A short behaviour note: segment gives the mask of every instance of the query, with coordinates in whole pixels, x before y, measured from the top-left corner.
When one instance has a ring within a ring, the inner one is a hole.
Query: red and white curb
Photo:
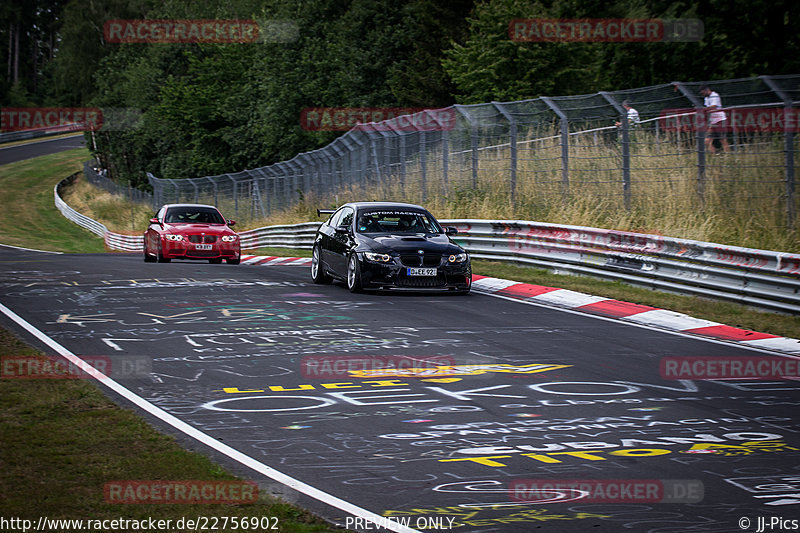
[[[733,342],[750,347],[800,355],[800,340],[771,334],[742,329],[668,310],[601,297],[564,289],[549,287],[478,275],[473,275],[472,289],[478,292],[557,307],[683,333],[706,337],[722,341]],[[311,258],[293,258],[265,256],[242,255],[241,264],[264,266],[308,266],[311,262]]]
[[[241,258],[241,264],[251,265],[266,266],[306,266],[311,264],[311,258],[291,258],[271,256],[264,256],[242,255]]]
[[[479,292],[497,295],[530,302],[543,304],[664,329],[736,343],[750,347],[800,355],[800,340],[738,328],[672,311],[595,296],[569,290],[523,283],[496,278],[473,275],[472,289]]]

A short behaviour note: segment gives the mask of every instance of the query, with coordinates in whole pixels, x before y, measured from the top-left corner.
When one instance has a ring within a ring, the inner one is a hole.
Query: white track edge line
[[[35,252],[41,253],[56,254],[63,254],[63,252],[52,251],[33,249],[16,246],[12,245],[4,244],[0,243],[0,246],[5,247],[11,248],[19,250]]]
[[[398,533],[422,533],[417,530],[405,526],[329,494],[266,465],[193,427],[134,393],[110,378],[101,374],[96,380],[141,408],[174,428],[238,462],[268,477],[321,502],[372,522]],[[0,302],[0,311],[38,339],[90,375],[97,376],[98,372],[94,368]]]

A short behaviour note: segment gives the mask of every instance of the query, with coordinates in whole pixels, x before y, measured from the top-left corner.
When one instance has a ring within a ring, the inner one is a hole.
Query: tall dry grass
[[[511,195],[509,147],[480,151],[477,180],[473,185],[470,154],[450,157],[447,182],[442,175],[441,154],[429,153],[427,159],[427,171],[423,179],[419,160],[409,162],[404,181],[397,175],[373,176],[368,183],[343,185],[333,195],[304,190],[301,201],[292,207],[274,212],[268,218],[248,221],[247,227],[303,222],[316,219],[316,207],[334,207],[348,201],[373,200],[400,201],[423,204],[439,218],[513,219],[576,225],[655,234],[733,245],[800,253],[800,241],[796,232],[787,227],[783,144],[780,136],[737,145],[731,153],[708,154],[704,179],[699,181],[694,139],[670,137],[639,130],[631,140],[630,203],[626,208],[623,191],[621,148],[614,135],[574,137],[570,141],[568,186],[562,184],[561,149],[557,139],[519,143],[515,203]]]

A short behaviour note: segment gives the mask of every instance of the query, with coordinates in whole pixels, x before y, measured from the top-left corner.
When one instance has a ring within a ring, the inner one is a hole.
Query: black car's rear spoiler
[[[322,215],[323,214],[333,214],[335,211],[335,209],[317,209],[317,215],[318,217]]]

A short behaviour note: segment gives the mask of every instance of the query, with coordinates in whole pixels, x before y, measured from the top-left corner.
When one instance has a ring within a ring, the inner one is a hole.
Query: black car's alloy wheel
[[[324,272],[324,269],[321,262],[319,247],[315,246],[312,252],[311,273],[312,281],[316,284],[327,284],[331,282],[332,278]]]
[[[355,253],[349,257],[347,269],[347,283],[348,289],[352,292],[361,292],[362,286],[360,268],[360,264]]]

